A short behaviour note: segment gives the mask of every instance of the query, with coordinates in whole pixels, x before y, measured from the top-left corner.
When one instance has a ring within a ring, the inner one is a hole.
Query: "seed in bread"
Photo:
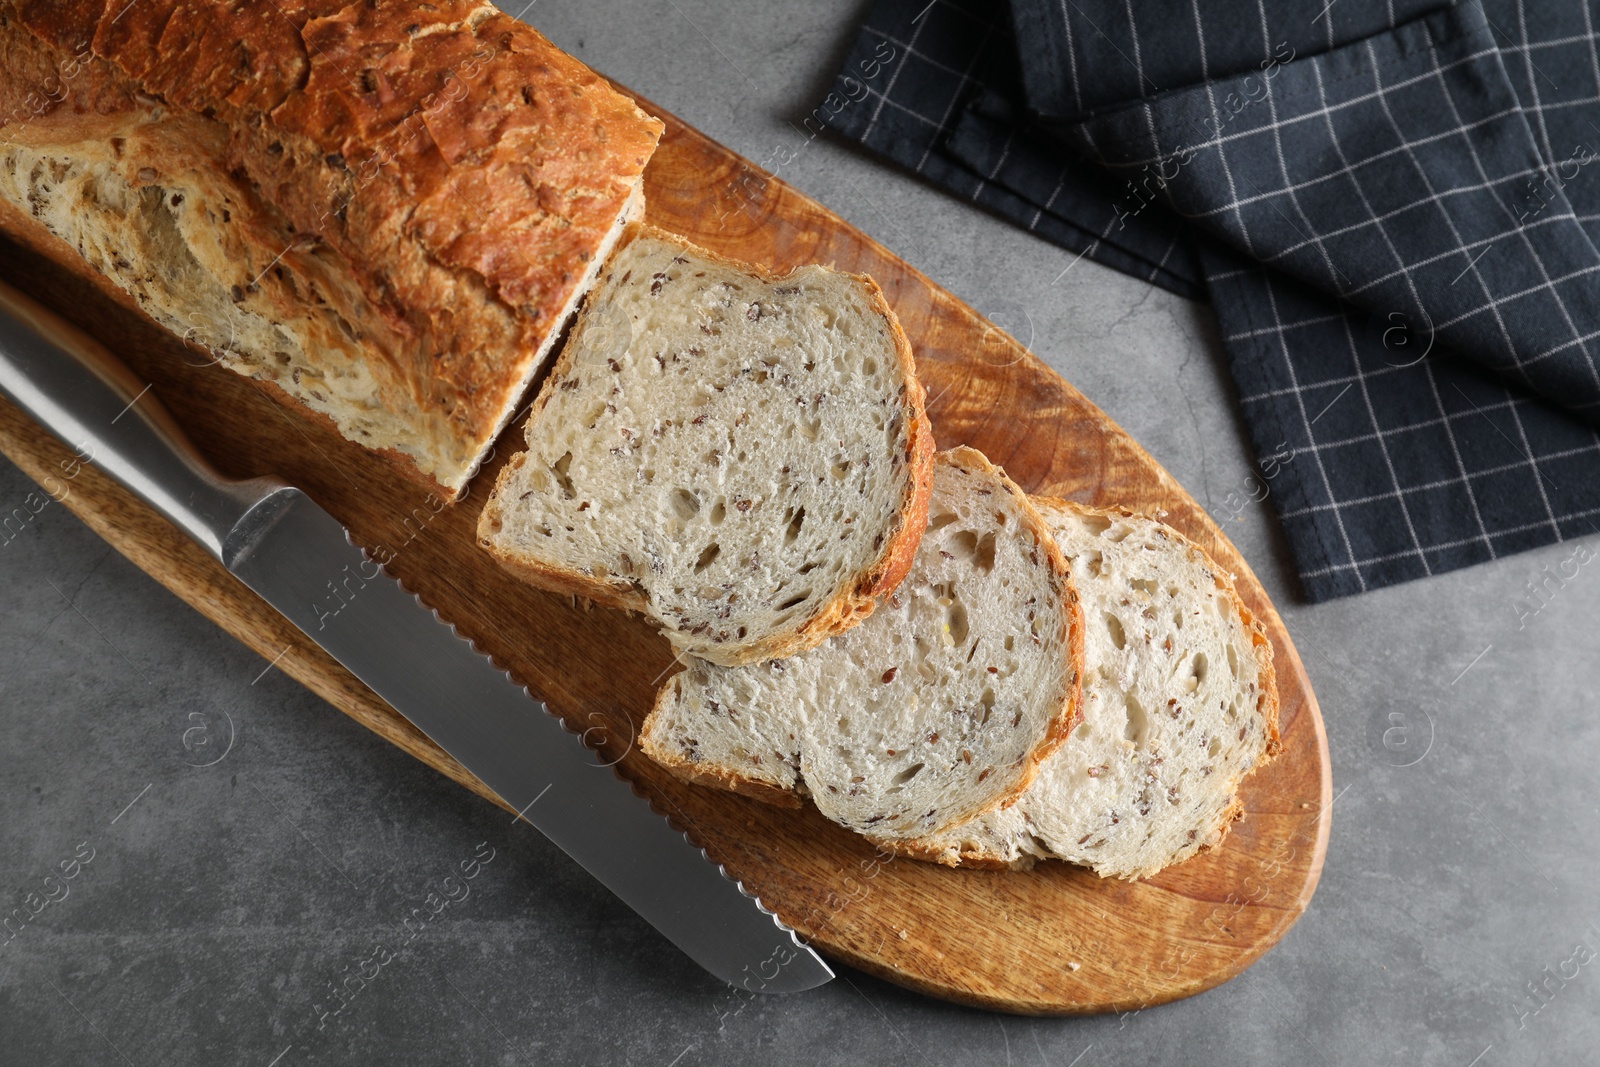
[[[1239,598],[1229,577],[1198,547],[1169,527],[1129,511],[1094,509],[1061,501],[1037,500],[1071,566],[1086,618],[1083,720],[1015,805],[901,847],[903,853],[950,864],[1025,866],[1039,858],[1057,858],[1091,867],[1102,876],[1143,878],[1219,843],[1241,810],[1236,793],[1244,777],[1270,760],[1278,749],[1276,689],[1271,644]]]
[[[607,267],[525,423],[526,451],[510,459],[480,517],[479,542],[507,568],[539,585],[648,614],[681,651],[722,663],[750,662],[800,652],[857,623],[909,568],[924,518],[933,443],[908,343],[872,280],[811,265],[777,276],[699,250],[670,234],[644,226],[633,228]]]
[[[908,577],[863,624],[799,655],[732,669],[696,661],[665,685],[641,733],[642,750],[681,777],[785,803],[808,795],[826,817],[879,841],[915,838],[1008,802],[1018,796],[1070,728],[1077,696],[1082,622],[1066,566],[1045,525],[1022,492],[976,450],[961,448],[937,456],[927,529]]]

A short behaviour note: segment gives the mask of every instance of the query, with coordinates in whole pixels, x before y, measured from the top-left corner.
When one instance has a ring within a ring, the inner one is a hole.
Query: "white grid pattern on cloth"
[[[1447,206],[1439,196],[1426,170],[1416,158],[1415,150],[1408,146],[1407,155],[1423,186],[1429,195],[1440,207],[1440,213],[1449,227],[1457,247],[1463,246],[1465,240],[1450,213]],[[1369,41],[1367,47],[1368,54],[1372,59],[1372,73],[1385,120],[1398,137],[1404,138],[1400,127],[1389,105],[1387,96],[1383,94],[1382,74]],[[1512,344],[1510,336],[1504,321],[1490,296],[1489,289],[1478,267],[1478,260],[1470,260],[1467,269],[1478,283],[1494,312],[1497,329],[1509,348]],[[1495,556],[1492,542],[1489,538],[1470,478],[1465,478],[1462,484],[1469,497],[1481,538],[1491,557]],[[1459,130],[1463,124],[1462,116],[1456,107],[1447,81],[1440,75],[1440,85],[1446,100],[1450,105],[1456,126]],[[1487,186],[1489,178],[1470,136],[1463,136],[1463,140],[1471,154],[1480,177]],[[1457,442],[1446,418],[1445,423],[1453,459],[1458,469],[1465,475],[1465,469]],[[1552,285],[1534,246],[1523,233],[1523,239],[1539,264],[1541,272],[1544,276],[1546,285]],[[1540,493],[1541,501],[1554,523],[1550,502],[1537,478],[1537,468],[1533,471]],[[1437,52],[1430,49],[1434,70],[1437,75],[1439,65]],[[1570,316],[1562,303],[1563,314],[1571,328],[1576,332]],[[1430,375],[1430,381],[1435,400],[1439,402],[1436,383],[1432,383]],[[1423,306],[1420,298],[1413,289],[1413,294],[1418,300],[1419,306]],[[1403,506],[1405,498],[1403,492],[1399,498]],[[1517,418],[1514,405],[1511,409],[1514,418]],[[1395,485],[1398,492],[1399,481],[1395,478]],[[1394,477],[1392,466],[1389,474]],[[1384,224],[1379,223],[1380,232]],[[1522,372],[1526,379],[1526,372],[1524,368]],[[1346,326],[1347,332],[1349,325],[1347,319]],[[1555,293],[1559,301],[1559,292]],[[1364,381],[1361,388],[1365,389]],[[1556,531],[1559,536],[1559,526]],[[1387,459],[1387,447],[1385,453]]]
[[[1174,152],[1184,149],[1196,151],[1225,148],[1229,143],[1245,141],[1255,137],[1260,128],[1253,128],[1246,131],[1220,135],[1208,140],[1182,146]],[[1375,102],[1378,93],[1364,93],[1328,104],[1327,116],[1365,104]],[[1162,154],[1148,157],[1135,156],[1120,158],[1116,161],[1118,166],[1130,168],[1163,163],[1170,159],[1172,153]],[[1476,61],[1498,57],[1498,49],[1486,48],[1458,58],[1445,65],[1447,71]],[[1279,120],[1280,127],[1285,129],[1323,119],[1326,115],[1320,110]],[[1477,122],[1482,123],[1519,114],[1522,108],[1515,107],[1481,117]],[[1429,76],[1419,75],[1388,86],[1390,90],[1406,88],[1426,80]],[[1452,129],[1416,142],[1420,145],[1456,135],[1460,131]],[[1401,150],[1397,148],[1374,157],[1374,160],[1380,160]],[[1233,210],[1231,203],[1218,210]]]
[[[1279,307],[1276,294],[1269,285],[1266,290],[1276,331],[1275,336],[1282,351],[1283,365],[1289,376],[1292,389],[1292,393],[1305,434],[1304,440],[1308,443],[1314,441],[1313,423],[1307,414],[1304,392],[1297,381],[1293,360],[1289,358],[1286,334]],[[1345,525],[1342,510],[1336,507],[1332,512],[1334,523],[1348,557],[1353,564],[1356,557],[1352,542]],[[1316,462],[1323,488],[1332,500],[1334,496],[1334,490],[1320,451],[1314,449],[1312,453]],[[1365,581],[1358,567],[1353,571],[1362,592],[1366,589]]]

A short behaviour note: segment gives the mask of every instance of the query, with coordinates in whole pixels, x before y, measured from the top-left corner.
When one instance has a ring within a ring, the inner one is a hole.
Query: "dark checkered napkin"
[[[1576,0],[1531,7],[1511,0],[1432,11],[1434,0],[1388,5],[1132,0],[1012,0],[1015,29],[990,4],[880,0],[855,46],[891,44],[897,57],[840,131],[1072,251],[1063,268],[1084,255],[1189,296],[1203,286],[1213,302],[1262,471],[1212,508],[1225,521],[1251,499],[1272,498],[1309,597],[1318,600],[1400,582],[1593,532],[1600,524],[1600,253],[1600,56],[1593,13]]]

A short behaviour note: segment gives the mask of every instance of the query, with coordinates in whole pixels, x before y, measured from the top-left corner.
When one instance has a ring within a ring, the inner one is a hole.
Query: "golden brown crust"
[[[908,491],[875,564],[850,587],[843,589],[794,631],[718,652],[717,663],[733,667],[796,655],[858,624],[874,611],[878,597],[893,591],[909,572],[926,525],[935,448],[930,420],[925,411],[925,391],[916,377],[914,359],[908,339],[877,284],[867,275],[850,275],[869,289],[873,308],[887,321],[906,387],[904,405]],[[645,598],[630,585],[625,593],[615,585],[569,569],[549,566],[496,549],[491,539],[502,508],[502,494],[523,452],[503,467],[478,522],[479,543],[513,574],[541,587],[582,595],[608,605],[644,610]],[[764,284],[777,285],[793,272],[778,273],[704,249],[680,236],[644,223],[633,223],[618,241],[618,251],[636,239],[649,238],[679,245],[714,264],[752,274]],[[571,371],[576,351],[569,345],[564,347],[531,406],[523,427],[532,426],[545,409],[559,383]],[[576,334],[596,311],[592,300],[584,307],[572,329]]]
[[[519,21],[471,0],[439,0],[427,5],[290,0],[277,3],[221,5],[205,0],[141,0],[137,5],[99,0],[0,0],[0,128],[35,145],[71,145],[110,123],[145,124],[158,113],[192,122],[199,132],[191,139],[219,181],[231,181],[260,208],[245,222],[283,247],[312,245],[341,267],[350,281],[359,346],[379,381],[392,389],[385,406],[432,416],[427,433],[441,437],[460,468],[487,447],[623,210],[664,127],[592,72]],[[132,169],[158,185],[166,157],[153,157]]]
[[[1015,860],[1007,861],[985,852],[928,846],[926,839],[893,840],[875,842],[898,856],[948,867],[984,870],[1029,870],[1035,865],[1035,857],[1025,854],[1019,855]]]
[[[897,528],[888,538],[878,566],[857,583],[856,594],[865,598],[877,598],[893,591],[903,580],[912,566],[926,525],[931,493],[933,460],[936,447],[930,420],[925,410],[926,392],[916,374],[915,359],[908,339],[877,283],[867,275],[855,275],[870,291],[875,308],[890,325],[897,359],[907,384],[906,411],[907,442],[906,459],[914,492],[899,516]]]

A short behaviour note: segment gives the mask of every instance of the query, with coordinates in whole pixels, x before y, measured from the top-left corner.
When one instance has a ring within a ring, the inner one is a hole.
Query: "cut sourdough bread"
[[[88,265],[102,289],[130,302],[188,343],[190,362],[221,364],[330,422],[344,437],[377,451],[399,473],[456,500],[526,391],[628,219],[643,212],[642,173],[664,127],[590,70],[515,18],[474,0],[352,4],[339,0],[223,4],[208,0],[58,0],[48,3],[0,0],[0,229],[60,262]]]
[[[1070,730],[1076,707],[1082,648],[1082,618],[1064,560],[1025,494],[975,450],[960,448],[936,457],[929,522],[908,577],[863,624],[795,657],[730,668],[695,661],[663,687],[641,733],[641,749],[680,777],[791,805],[809,795],[826,817],[878,841],[919,838],[1015,799]]]
[[[702,251],[663,231],[638,225],[624,236],[532,408],[525,430],[527,449],[507,463],[479,520],[478,539],[505,567],[532,583],[649,615],[678,649],[715,662],[735,664],[791,655],[857,624],[909,569],[925,519],[933,443],[907,340],[875,284],[868,278],[809,265],[779,276]]]
[[[1015,805],[897,847],[900,853],[953,865],[1028,866],[1037,858],[1057,858],[1089,866],[1102,876],[1139,879],[1218,844],[1242,810],[1235,794],[1243,778],[1276,754],[1278,701],[1270,642],[1238,597],[1231,579],[1196,545],[1161,523],[1124,510],[1102,510],[1055,500],[1035,499],[1069,561],[1086,617],[1082,721]]]

